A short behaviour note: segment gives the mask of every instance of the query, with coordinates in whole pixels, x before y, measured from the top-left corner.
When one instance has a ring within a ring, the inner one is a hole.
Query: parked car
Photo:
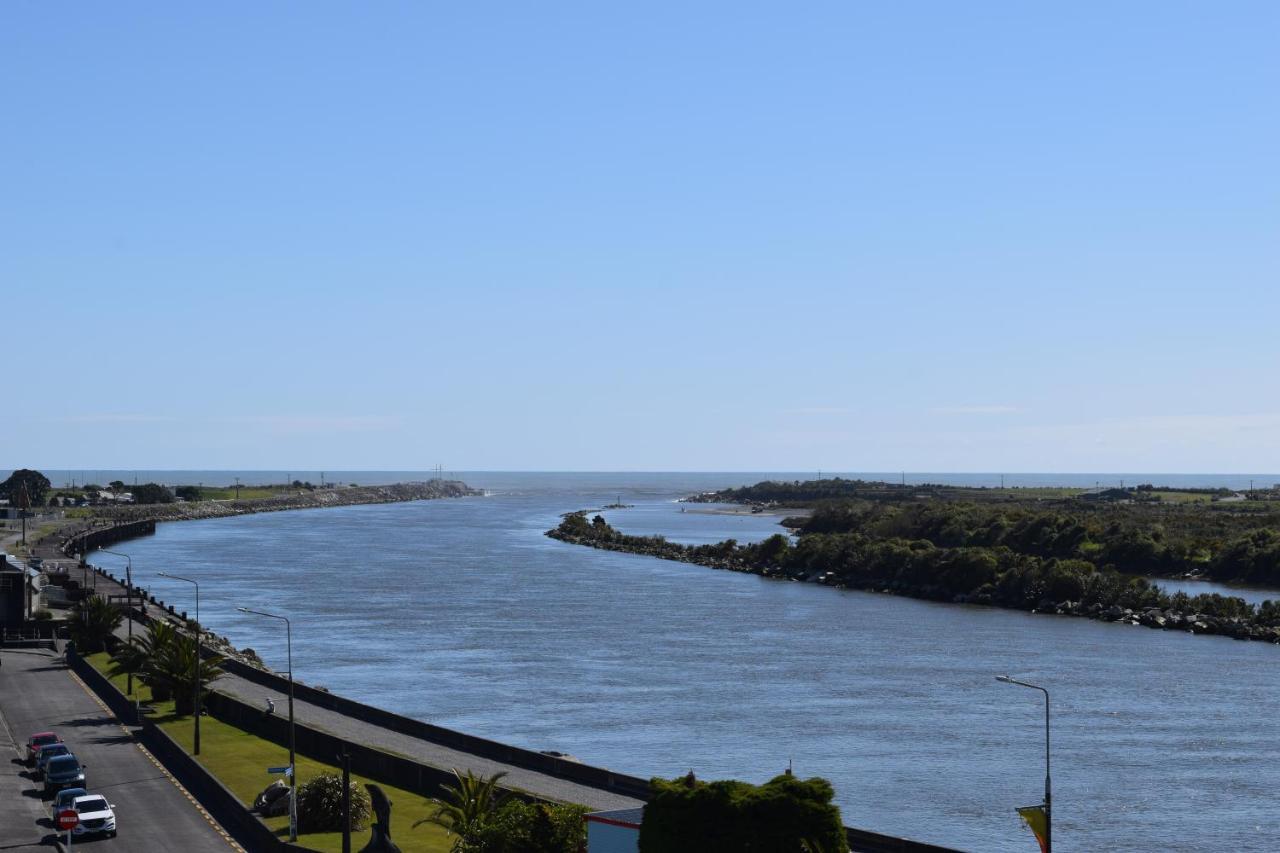
[[[44,746],[61,742],[60,736],[52,732],[40,732],[31,735],[27,740],[26,745],[26,762],[29,767],[34,766],[39,752]]]
[[[49,762],[52,758],[71,754],[70,747],[64,743],[48,744],[42,747],[36,759],[36,773],[43,773]]]
[[[79,813],[80,822],[73,830],[73,836],[96,834],[105,834],[109,837],[116,837],[116,818],[113,811],[114,807],[101,794],[91,794],[78,797],[74,800],[72,808]]]
[[[45,769],[43,778],[44,794],[47,796],[68,787],[85,787],[85,768],[73,754],[55,756],[50,759]]]
[[[51,816],[55,821],[58,814],[62,811],[71,808],[76,797],[84,796],[89,793],[86,789],[79,787],[64,788],[56,794],[52,803]]]

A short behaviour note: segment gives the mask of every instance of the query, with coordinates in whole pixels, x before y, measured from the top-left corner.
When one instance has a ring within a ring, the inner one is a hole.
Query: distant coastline
[[[107,519],[114,523],[126,523],[141,520],[168,521],[191,520],[268,512],[382,503],[389,503],[480,495],[481,491],[454,480],[425,481],[373,486],[354,486],[314,489],[293,489],[291,493],[269,497],[235,500],[205,500],[192,502],[126,506],[95,507],[93,517]]]
[[[139,524],[208,519],[261,513],[402,502],[483,495],[483,491],[456,480],[432,480],[428,481],[372,486],[352,486],[323,489],[296,489],[292,494],[278,494],[270,497],[234,500],[208,500],[159,504],[93,507],[84,523],[66,525],[54,535],[54,542],[42,542],[39,548],[46,556],[79,554],[92,549],[95,542],[122,541],[135,536],[131,533],[118,537],[102,536],[113,528],[140,529]]]

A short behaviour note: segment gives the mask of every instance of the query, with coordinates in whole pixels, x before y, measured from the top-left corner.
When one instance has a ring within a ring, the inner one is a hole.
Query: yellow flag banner
[[[1042,853],[1047,853],[1047,846],[1046,839],[1048,827],[1048,821],[1042,804],[1033,806],[1016,808],[1019,814],[1035,834]]]

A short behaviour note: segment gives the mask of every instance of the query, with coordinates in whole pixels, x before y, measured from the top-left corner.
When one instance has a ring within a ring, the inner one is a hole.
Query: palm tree
[[[97,594],[78,601],[73,611],[69,628],[72,639],[81,653],[90,654],[104,650],[109,639],[124,617],[117,607]]]
[[[464,853],[473,849],[480,842],[483,830],[488,826],[502,801],[503,793],[497,784],[507,773],[502,771],[489,777],[477,776],[469,770],[464,774],[455,767],[452,772],[457,780],[457,785],[442,785],[443,797],[428,800],[437,808],[430,816],[414,823],[414,828],[426,822],[438,825],[457,837],[453,845],[453,853]]]
[[[168,685],[152,675],[155,661],[159,660],[173,643],[176,631],[172,624],[161,620],[154,620],[148,623],[146,633],[133,636],[128,643],[120,645],[113,654],[109,675],[134,674],[152,689],[152,698],[157,701],[166,701],[172,697]]]
[[[122,644],[113,655],[109,674],[116,675],[132,672],[151,688],[153,700],[160,701],[174,699],[176,714],[190,714],[193,710],[196,673],[196,642],[193,637],[180,633],[172,623],[161,620],[154,620],[148,624],[146,633],[134,636],[130,643]],[[205,655],[199,661],[201,691],[223,673],[221,665],[225,658],[220,655]]]

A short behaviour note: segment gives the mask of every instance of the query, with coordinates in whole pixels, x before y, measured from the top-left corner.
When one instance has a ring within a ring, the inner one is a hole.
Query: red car
[[[35,765],[39,752],[44,746],[52,744],[57,744],[62,742],[59,736],[52,732],[40,732],[31,735],[27,740],[26,747],[27,757],[26,762],[29,767]]]

